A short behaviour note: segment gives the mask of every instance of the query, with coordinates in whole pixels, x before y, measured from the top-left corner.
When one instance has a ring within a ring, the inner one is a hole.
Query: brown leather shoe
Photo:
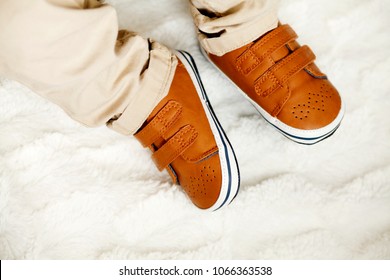
[[[231,145],[213,111],[203,86],[194,61],[187,52],[176,52],[179,61],[169,93],[155,108],[148,118],[143,126],[134,136],[146,147],[150,147],[153,153],[152,157],[160,171],[166,169],[175,183],[179,183],[194,204],[202,209],[216,210],[230,203],[235,197],[239,189],[239,171],[237,161]]]
[[[335,88],[314,63],[315,56],[308,46],[301,47],[296,41],[297,35],[289,25],[282,25],[256,40],[245,46],[219,57],[212,54],[208,54],[201,48],[204,55],[234,83],[249,100],[265,119],[287,137],[299,143],[306,144],[314,144],[332,135],[340,125],[344,114],[344,106],[339,94]]]

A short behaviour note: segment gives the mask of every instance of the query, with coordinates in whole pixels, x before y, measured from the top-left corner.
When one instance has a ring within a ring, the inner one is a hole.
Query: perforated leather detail
[[[335,91],[331,89],[328,83],[322,82],[321,86],[318,91],[312,91],[306,93],[306,102],[297,103],[292,105],[293,106],[291,112],[293,116],[296,120],[304,121],[308,120],[315,115],[317,119],[319,115],[323,114],[326,115],[328,106],[333,106],[332,100],[335,96]]]
[[[206,197],[208,194],[208,186],[212,185],[213,184],[209,184],[213,182],[217,179],[216,174],[216,170],[212,167],[208,165],[204,165],[203,167],[199,169],[200,171],[199,176],[190,176],[189,179],[190,179],[188,183],[183,186],[189,197],[193,198]]]

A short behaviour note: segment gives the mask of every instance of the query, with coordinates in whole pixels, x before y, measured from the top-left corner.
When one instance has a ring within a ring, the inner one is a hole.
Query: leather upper
[[[154,152],[152,157],[160,171],[166,168],[175,183],[179,183],[196,206],[205,209],[211,207],[217,199],[220,192],[222,177],[218,149],[208,120],[197,92],[189,75],[183,64],[179,61],[169,93],[155,108],[148,118],[143,126],[134,136],[145,146],[150,148]]]
[[[335,120],[341,109],[341,99],[337,91],[327,78],[314,63],[316,57],[308,46],[301,46],[296,42],[297,36],[289,25],[282,25],[253,42],[220,57],[209,53],[209,58],[245,93],[271,116],[294,128],[306,130],[320,129]]]

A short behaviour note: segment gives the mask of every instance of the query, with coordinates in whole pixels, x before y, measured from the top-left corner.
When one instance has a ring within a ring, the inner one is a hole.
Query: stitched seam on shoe
[[[263,46],[277,36],[282,32],[285,31],[285,28],[279,28],[281,29],[277,29],[273,32],[267,36],[267,35],[261,40],[260,40],[257,45],[256,43],[253,47],[256,51],[258,48]]]
[[[267,37],[267,35],[261,40],[253,45],[247,50],[245,51],[243,55],[240,56],[236,62],[238,64],[242,64],[242,61],[247,59],[251,52],[253,56],[254,55],[253,50],[257,50],[260,47],[264,45],[269,41],[278,35],[284,30],[282,29],[278,29],[268,35],[270,37]]]
[[[294,59],[300,55],[306,55],[302,52],[304,51],[298,51],[298,50],[296,51],[280,63],[275,66],[273,70],[275,72],[281,68],[282,67],[289,63],[290,61]],[[301,47],[307,49],[309,47]],[[289,73],[292,72],[291,70]],[[299,68],[297,67],[296,67],[294,68]],[[286,75],[285,75],[283,76],[288,76]]]
[[[255,81],[255,89],[256,93],[263,96],[267,96],[268,95],[278,87],[283,85],[290,77],[293,73],[297,72],[299,68],[303,68],[307,62],[303,62],[299,64],[282,77],[279,81],[276,77],[274,73],[294,59],[298,56],[300,55],[304,55],[303,51],[298,52],[298,51],[292,54],[284,60],[278,64],[276,64],[273,68],[269,69],[267,73],[262,76],[259,81]],[[262,91],[261,87],[264,82],[268,79],[269,79],[269,75],[273,75],[272,81],[275,82],[273,86],[265,91]]]
[[[259,58],[250,48],[247,52],[246,58],[249,57],[250,54],[253,59],[254,57],[255,63],[251,65],[251,66],[244,70],[242,67],[242,65],[246,60],[247,59],[243,59],[241,60],[236,62],[237,71],[238,69],[242,74],[246,75],[250,73],[261,63],[263,59],[259,59]]]
[[[174,159],[166,165],[168,166],[170,164],[180,155],[191,145],[193,144],[195,139],[197,138],[198,134],[192,126],[187,126],[180,131],[169,140],[169,141],[165,144],[170,146],[175,151],[170,158]],[[157,160],[156,164],[160,170],[166,168],[166,166],[161,166]],[[188,133],[192,133],[188,140],[184,139],[183,136]],[[174,144],[177,143],[179,144],[179,149],[176,148],[178,147]],[[154,157],[155,161],[158,158]]]
[[[170,126],[171,127],[173,123],[175,123],[181,115],[182,111],[182,106],[178,103],[176,103],[170,102],[163,110],[166,108],[166,110],[160,114],[157,115],[157,122],[152,124],[156,127],[159,121],[163,126],[159,131],[159,132],[162,136]],[[168,120],[165,117],[169,112],[172,109],[177,109],[177,111],[175,113],[173,118]]]
[[[246,50],[244,54],[237,59],[236,64],[237,69],[245,75],[246,75],[253,71],[258,65],[264,61],[266,57],[273,53],[274,51],[283,46],[284,45],[280,45],[287,39],[285,37],[281,38],[270,47],[268,49],[263,55],[259,56],[256,55],[254,51],[262,47],[281,33],[288,30],[287,28],[283,28],[283,29],[276,30],[272,35],[264,40],[261,40],[253,45],[247,50]],[[250,55],[254,58],[256,59],[256,63],[244,71],[241,66],[245,60],[247,60]],[[297,38],[297,34],[292,30],[293,31],[295,35],[292,37]],[[288,37],[290,34],[284,36]]]
[[[194,140],[197,136],[198,135],[194,128],[190,127],[190,128],[180,131],[177,135],[176,134],[172,140],[177,142],[181,146],[179,147],[184,148]],[[191,133],[191,136],[187,141],[183,136],[188,133]]]
[[[286,74],[281,78],[281,82],[283,83],[288,80],[291,76],[292,75],[298,71],[300,69],[302,69],[312,61],[308,62],[307,63],[306,58],[310,59],[310,57],[309,56],[304,58],[305,60],[299,64],[297,65],[293,68]],[[301,55],[305,55],[307,54],[303,54]]]
[[[175,159],[185,151],[189,146],[193,144],[195,139],[197,138],[198,134],[195,130],[196,129],[191,128],[191,129],[187,131],[179,132],[179,135],[175,136],[174,137],[170,143],[168,140],[167,144],[171,147],[176,150],[173,157]],[[186,141],[183,137],[184,134],[192,132],[190,133],[192,133],[191,137],[187,140]],[[174,145],[174,141],[175,142],[179,143],[180,149],[175,149],[178,148]]]
[[[267,50],[264,54],[264,56],[269,55],[276,50],[284,45],[283,42],[286,41],[286,38],[281,38],[270,47]],[[265,46],[264,45],[264,44],[262,45],[255,45],[252,47],[254,51],[255,51],[261,47]]]
[[[260,78],[260,80],[255,82],[255,92],[259,95],[263,97],[267,97],[269,95],[276,89],[279,87],[283,86],[282,85],[275,75],[273,71],[274,70],[270,70]],[[269,88],[267,90],[263,91],[261,87],[264,82],[269,79],[270,79],[273,85]]]
[[[170,101],[153,119],[150,124],[151,129],[151,133],[155,134],[157,134],[148,141],[152,143],[153,143],[166,132],[166,130],[170,127],[180,118],[182,111],[182,106],[178,103],[174,101]],[[169,119],[169,120],[164,117],[173,109],[176,109],[176,111],[173,117],[174,118]],[[139,137],[147,137],[147,135],[142,135],[142,130],[138,136]],[[162,127],[159,126],[162,125]]]

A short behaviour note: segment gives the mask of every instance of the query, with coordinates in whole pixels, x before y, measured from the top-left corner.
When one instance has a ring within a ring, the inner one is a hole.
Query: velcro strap
[[[316,57],[308,46],[303,46],[279,62],[262,75],[259,79],[255,81],[255,90],[257,94],[264,97],[268,96],[284,85],[289,79],[314,61]]]
[[[182,113],[182,106],[177,102],[171,100],[166,104],[148,124],[137,133],[136,132],[135,137],[141,142],[144,147],[148,147],[156,141],[171,127],[177,122]]]
[[[164,169],[193,144],[198,135],[195,129],[191,125],[187,125],[182,128],[166,143],[154,153],[152,157],[156,165],[161,172]]]
[[[242,74],[247,75],[255,69],[263,62],[266,57],[270,55],[281,47],[294,40],[298,37],[292,28],[288,25],[282,25],[263,37],[263,38],[255,43],[247,50],[243,54],[237,58],[236,64],[237,70],[241,72]]]

